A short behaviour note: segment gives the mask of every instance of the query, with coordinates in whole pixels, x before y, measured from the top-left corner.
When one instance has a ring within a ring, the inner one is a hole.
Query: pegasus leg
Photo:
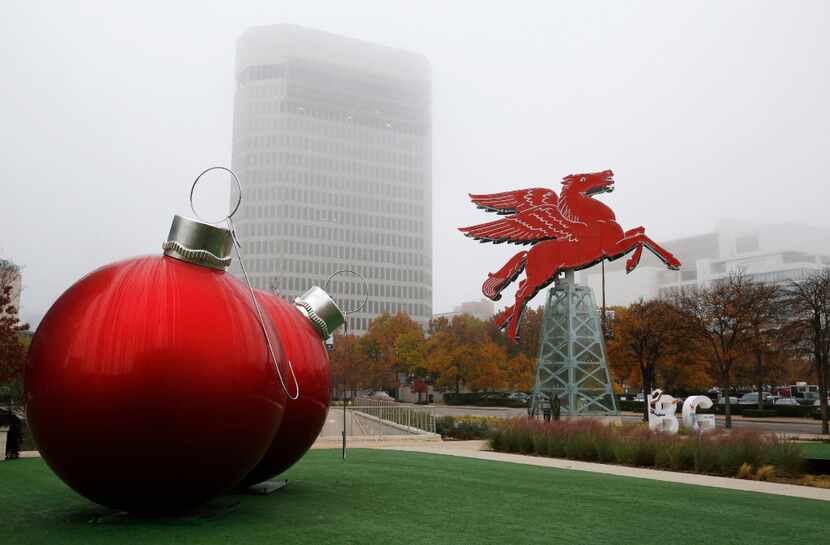
[[[518,297],[518,293],[521,292],[527,283],[527,279],[523,279],[519,284],[519,289],[517,292],[516,301],[513,305],[506,307],[495,316],[494,323],[499,329],[503,329],[509,326],[515,331],[523,308],[519,308],[517,314]],[[511,339],[516,340],[512,336]]]
[[[667,265],[669,269],[678,270],[680,269],[681,265],[680,261],[672,254],[644,234],[639,236],[641,236],[644,245]]]
[[[513,313],[513,305],[507,307],[497,314],[494,320],[495,325],[500,329],[502,329],[506,327]]]
[[[520,322],[526,304],[528,299],[526,296],[525,284],[516,294],[516,301],[513,306],[513,310],[510,322],[507,331],[508,338],[515,343],[517,342]]]
[[[626,232],[625,236],[611,247],[606,250],[606,255],[609,255],[611,260],[618,258],[632,251],[635,252],[627,262],[626,271],[630,273],[640,260],[643,246],[647,248],[666,264],[668,268],[676,270],[680,268],[680,262],[673,255],[647,236],[640,227]]]
[[[516,295],[516,299],[512,309],[512,314],[507,331],[507,337],[516,343],[519,336],[519,328],[522,315],[526,305],[536,294],[543,285],[536,283],[532,283],[532,279],[528,277],[521,283]],[[556,273],[555,274],[551,277],[555,277]]]
[[[507,335],[510,340],[515,343],[518,341],[518,332],[522,313],[524,309],[523,307],[519,310],[514,312],[508,327],[507,330]]]
[[[502,290],[516,279],[519,274],[524,270],[527,253],[527,251],[521,251],[510,259],[500,270],[495,273],[488,273],[488,278],[482,286],[482,292],[485,296],[494,301],[500,300]]]
[[[633,254],[629,258],[626,262],[626,273],[629,273],[633,271],[639,263],[642,255],[643,245],[639,243],[634,250]]]

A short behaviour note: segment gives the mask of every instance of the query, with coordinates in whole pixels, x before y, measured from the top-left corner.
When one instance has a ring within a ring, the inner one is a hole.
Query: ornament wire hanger
[[[323,289],[328,293],[330,293],[328,286],[331,280],[336,276],[342,274],[351,274],[361,279],[364,289],[364,296],[362,302],[356,307],[350,310],[343,310],[343,314],[347,316],[359,312],[364,309],[368,301],[369,293],[369,287],[367,279],[362,274],[350,269],[340,269],[331,274],[324,283]],[[344,321],[344,334],[348,332],[348,321]]]
[[[265,338],[269,354],[282,387],[289,399],[294,400],[298,399],[300,395],[300,387],[290,359],[286,360],[295,387],[293,396],[289,391],[280,368],[280,364],[274,350],[272,341],[260,306],[256,298],[244,261],[241,251],[241,246],[232,217],[236,214],[242,203],[242,189],[237,175],[230,169],[220,166],[213,166],[200,173],[193,182],[190,192],[190,207],[196,218],[203,222],[215,225],[227,222],[232,239],[234,248],[242,273],[253,303],[261,329]],[[199,181],[205,174],[215,170],[225,171],[230,174],[235,184],[237,195],[236,203],[228,215],[215,222],[201,217],[195,209],[194,200],[195,189]]]

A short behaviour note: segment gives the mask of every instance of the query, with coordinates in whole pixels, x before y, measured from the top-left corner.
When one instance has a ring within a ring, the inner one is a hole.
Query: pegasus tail
[[[526,261],[527,251],[522,251],[513,256],[500,270],[495,273],[489,273],[488,278],[484,283],[482,287],[482,292],[485,296],[494,301],[498,301],[501,297],[500,292],[508,285],[515,280],[518,275],[524,270]]]

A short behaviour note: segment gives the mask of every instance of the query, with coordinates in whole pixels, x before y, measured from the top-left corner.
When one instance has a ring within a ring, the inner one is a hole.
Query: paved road
[[[766,419],[762,420],[746,419],[739,417],[733,417],[733,427],[737,429],[752,429],[769,432],[799,434],[821,434],[821,422],[813,419],[792,419],[778,420]],[[527,409],[521,408],[450,406],[435,405],[430,407],[435,411],[436,416],[494,416],[506,418],[527,415]],[[636,422],[641,420],[641,416],[629,413],[623,415],[622,419],[627,422]],[[722,416],[717,417],[718,426],[722,428],[724,420]]]
[[[780,433],[797,434],[821,434],[821,422],[810,419],[787,420],[783,421],[747,419],[737,417],[733,417],[732,421],[734,429],[751,429],[759,431]],[[642,417],[638,415],[624,415],[622,420],[633,422],[642,421]],[[716,416],[718,427],[724,427],[724,417]]]

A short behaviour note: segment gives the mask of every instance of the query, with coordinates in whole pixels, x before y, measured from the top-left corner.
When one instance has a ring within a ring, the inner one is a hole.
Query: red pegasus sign
[[[609,207],[593,198],[597,194],[614,191],[613,171],[608,170],[603,172],[571,175],[563,178],[560,198],[553,189],[535,188],[485,195],[470,195],[471,201],[484,210],[508,217],[482,224],[459,228],[464,234],[482,242],[528,244],[533,246],[527,251],[521,251],[508,261],[498,272],[489,274],[482,287],[483,294],[494,301],[501,299],[500,292],[525,270],[526,278],[520,282],[514,304],[498,314],[496,323],[500,328],[508,327],[508,337],[515,342],[521,316],[527,302],[565,270],[578,270],[590,267],[605,259],[613,261],[633,251],[626,264],[626,271],[631,272],[639,262],[645,246],[671,269],[679,269],[681,264],[674,256],[645,235],[645,227],[639,227],[624,231],[616,221],[615,214]]]

